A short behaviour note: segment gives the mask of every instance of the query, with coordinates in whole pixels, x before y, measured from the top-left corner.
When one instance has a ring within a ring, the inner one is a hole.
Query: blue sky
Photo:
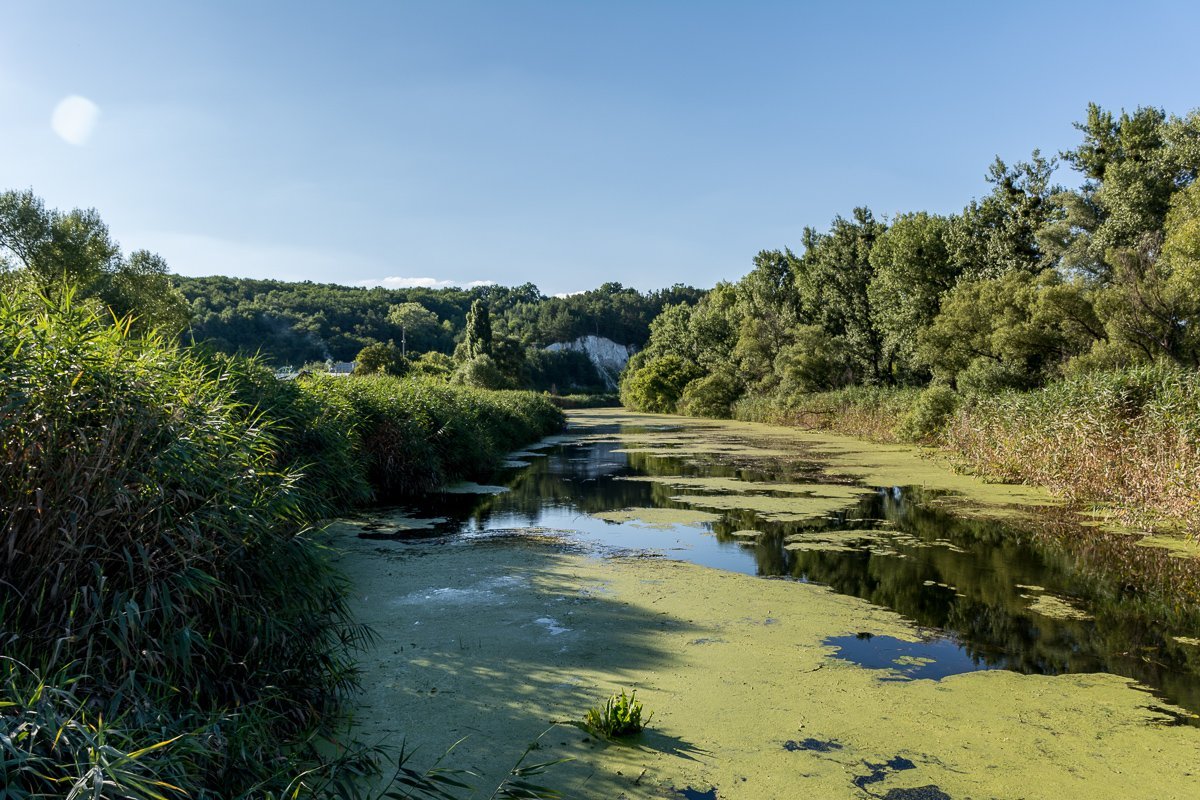
[[[1011,160],[1072,147],[1089,100],[1114,109],[1153,105],[1180,115],[1200,105],[1200,61],[1191,40],[1200,23],[1199,3],[998,3],[420,2],[158,2],[7,4],[0,33],[0,188],[31,188],[54,207],[96,207],[125,248],[158,250],[177,272],[337,282],[534,282],[547,293],[578,291],[611,279],[646,290],[681,282],[704,286],[743,275],[758,249],[799,245],[801,231],[865,204],[882,216],[917,209],[951,213],[988,189],[982,177],[995,154]],[[50,124],[56,105],[74,95],[94,103],[95,119],[69,115],[62,137]]]

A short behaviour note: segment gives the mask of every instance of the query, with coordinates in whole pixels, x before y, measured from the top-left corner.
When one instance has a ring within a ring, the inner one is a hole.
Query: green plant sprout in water
[[[623,689],[619,694],[614,694],[608,699],[603,708],[597,707],[590,708],[585,715],[584,724],[590,731],[608,738],[628,736],[640,733],[653,716],[653,712],[642,722],[643,704],[635,699],[636,689],[627,696]]]

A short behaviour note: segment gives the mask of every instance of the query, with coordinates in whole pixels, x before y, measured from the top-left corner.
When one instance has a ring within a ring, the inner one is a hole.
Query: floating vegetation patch
[[[1047,593],[1040,594],[1022,594],[1021,597],[1034,601],[1028,607],[1030,611],[1045,617],[1064,620],[1093,620],[1093,615],[1081,609],[1072,601],[1062,597]]]
[[[629,523],[639,527],[658,529],[669,529],[678,525],[683,525],[697,527],[718,521],[719,515],[691,509],[680,509],[649,507],[645,508],[628,508],[617,511],[609,511],[592,513],[593,518],[616,524]]]
[[[790,497],[779,497],[756,495],[682,495],[670,497],[672,501],[707,509],[726,511],[731,510],[753,511],[762,521],[785,522],[801,522],[824,516],[857,502],[864,492],[859,488],[830,485],[814,488],[813,494]]]
[[[445,487],[439,491],[444,494],[490,494],[492,495],[505,493],[510,491],[509,487],[494,485],[482,485],[474,482],[464,481]]]

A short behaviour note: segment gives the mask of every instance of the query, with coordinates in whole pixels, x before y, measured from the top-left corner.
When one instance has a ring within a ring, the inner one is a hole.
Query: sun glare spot
[[[100,113],[98,106],[89,99],[76,95],[63,98],[56,106],[51,116],[51,126],[56,134],[65,141],[76,146],[83,146],[90,140]]]

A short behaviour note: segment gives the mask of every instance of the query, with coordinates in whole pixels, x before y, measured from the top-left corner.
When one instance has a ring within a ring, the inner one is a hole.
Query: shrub
[[[638,361],[631,362],[621,383],[620,392],[622,403],[633,410],[661,413],[673,413],[686,385],[703,374],[700,368],[691,362],[675,355],[667,355],[647,361],[643,364]]]
[[[451,382],[471,387],[496,390],[509,387],[513,383],[501,371],[491,356],[485,354],[481,354],[465,360],[456,368],[451,377]]]
[[[485,475],[500,462],[504,454],[521,445],[561,429],[565,421],[561,411],[545,396],[523,391],[489,391],[432,380],[400,379],[384,376],[349,377],[311,376],[301,382],[305,391],[318,395],[333,407],[345,406],[345,429],[355,456],[369,481],[375,499],[380,501],[429,490],[455,479]]]
[[[603,707],[592,707],[585,713],[584,726],[598,735],[610,738],[634,735],[642,731],[652,718],[652,714],[642,721],[643,704],[636,700],[636,689],[627,696],[623,689],[619,694],[610,696]]]
[[[732,369],[721,369],[711,374],[692,381],[685,387],[679,406],[681,412],[689,415],[719,418],[727,418],[731,417],[733,404],[739,398],[742,392],[741,384]]]
[[[958,408],[961,398],[949,386],[935,382],[920,393],[909,412],[905,415],[898,429],[898,437],[912,441],[931,440],[937,438],[945,428],[948,421]]]

